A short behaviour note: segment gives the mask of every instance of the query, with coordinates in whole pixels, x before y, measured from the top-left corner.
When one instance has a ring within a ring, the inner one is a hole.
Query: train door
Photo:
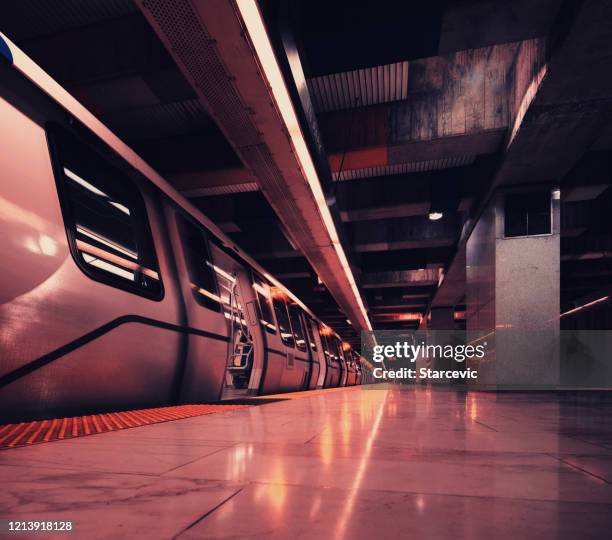
[[[264,357],[262,367],[253,377],[251,393],[255,393],[255,387],[259,393],[265,393],[269,391],[269,381],[273,377],[274,370],[270,365],[270,351],[278,349],[278,343],[279,339],[273,313],[271,290],[269,283],[258,274],[254,272],[252,278],[252,287],[256,297],[259,310],[260,323],[262,328],[263,346],[263,351]]]
[[[312,356],[307,342],[308,340],[305,331],[302,318],[302,310],[299,305],[292,303],[288,306],[291,325],[293,331],[296,351],[295,356],[295,361],[299,363],[296,366],[300,373],[297,380],[298,384],[296,389],[301,390],[307,389],[312,368]]]
[[[275,313],[283,348],[284,358],[277,354],[276,357],[276,368],[280,370],[280,378],[278,384],[278,391],[292,391],[300,389],[303,383],[308,361],[307,360],[303,350],[305,343],[300,344],[300,349],[296,345],[296,334],[292,327],[287,304],[287,295],[280,289],[274,288],[272,293],[273,305]]]
[[[342,369],[337,345],[337,341],[334,334],[327,336],[328,345],[330,353],[330,358],[332,365],[332,370],[334,373],[334,379],[333,386],[337,387],[341,386],[342,378]]]
[[[345,351],[345,358],[347,362],[348,372],[347,386],[354,386],[356,383],[356,366],[354,358],[353,351],[349,349],[349,350]]]
[[[165,212],[168,231],[175,256],[174,258],[187,318],[186,325],[194,331],[188,333],[184,371],[181,383],[180,402],[187,403],[218,401],[221,397],[223,384],[228,337],[227,325],[223,313],[216,278],[212,268],[212,257],[210,252],[207,232],[200,224],[170,204],[165,204]]]
[[[354,358],[356,373],[356,380],[355,384],[359,386],[362,382],[362,376],[361,359],[359,355],[355,352],[354,353]]]
[[[317,347],[317,343],[315,340],[315,334],[313,327],[314,322],[303,312],[303,320],[306,331],[307,340],[308,342],[311,360],[311,368],[307,384],[307,389],[313,389],[317,388],[319,378],[321,370],[321,363],[319,358],[320,344]]]
[[[327,367],[324,388],[336,387],[339,385],[340,379],[340,374],[337,356],[334,351],[333,337],[330,329],[326,327],[321,329],[320,335],[323,347]]]
[[[257,307],[257,301],[249,273],[245,267],[217,246],[212,244],[213,263],[212,268],[216,276],[223,314],[226,320],[229,339],[225,362],[225,374],[221,397],[223,400],[258,394],[265,359],[264,354],[264,338]]]
[[[346,367],[342,355],[341,347],[338,339],[333,335],[329,340],[332,351],[332,355],[335,360],[337,364],[338,372],[338,382],[337,387],[345,386],[345,379]]]
[[[327,362],[321,335],[319,325],[316,321],[312,320],[310,322],[311,329],[318,354],[320,368],[318,377],[316,381],[316,388],[320,389],[325,387],[325,382],[328,369],[327,368]]]
[[[347,386],[349,377],[348,365],[348,361],[345,357],[345,352],[343,349],[341,341],[338,340],[338,338],[334,338],[335,344],[338,351],[338,360],[341,372],[341,376],[339,386]]]

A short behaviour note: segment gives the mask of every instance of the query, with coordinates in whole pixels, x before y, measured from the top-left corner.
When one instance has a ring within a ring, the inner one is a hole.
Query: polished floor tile
[[[473,497],[463,497],[357,490],[318,489],[283,485],[251,484],[212,514],[178,536],[179,540],[224,539],[246,538],[251,539],[349,539],[356,540],[416,538],[442,540],[454,539],[565,540],[609,538],[607,528],[610,524],[610,507],[606,505]]]
[[[15,468],[0,466],[0,475],[3,479],[3,489],[0,495],[1,517],[15,520],[72,521],[75,529],[67,538],[115,540],[121,538],[169,539],[175,536],[239,491],[241,486],[216,482],[78,471],[66,471],[29,467],[26,474],[21,466],[18,471],[8,471]],[[60,535],[49,535],[56,538]]]
[[[425,538],[609,538],[612,522],[612,457],[610,417],[612,400],[544,394],[461,393],[447,390],[383,386],[308,395],[235,411],[0,452],[0,475],[4,484],[0,499],[0,518],[75,520],[75,538],[402,538],[415,536]]]

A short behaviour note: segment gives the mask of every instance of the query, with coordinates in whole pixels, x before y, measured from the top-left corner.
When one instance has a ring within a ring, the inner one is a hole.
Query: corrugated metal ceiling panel
[[[2,10],[3,31],[7,31],[10,38],[18,41],[28,39],[45,34],[51,34],[109,19],[121,17],[136,12],[136,8],[131,0],[66,0],[50,2],[42,2],[38,0],[19,0],[9,9]]]
[[[181,194],[187,197],[193,198],[211,196],[259,191],[259,187],[257,183],[251,183],[233,184],[198,188],[190,190],[181,191]]]
[[[308,86],[315,109],[317,113],[346,109],[356,106],[371,105],[406,99],[408,92],[408,61],[392,64],[316,77],[308,80]]]
[[[358,169],[348,170],[333,173],[333,179],[337,181],[342,181],[373,177],[403,174],[409,173],[420,172],[470,165],[474,162],[476,156],[464,156],[445,158],[434,160],[414,162]]]
[[[118,132],[125,138],[131,140],[144,140],[152,138],[172,137],[199,131],[208,126],[212,126],[213,122],[197,99],[180,102],[161,104],[118,111],[106,115],[103,119],[111,129]]]

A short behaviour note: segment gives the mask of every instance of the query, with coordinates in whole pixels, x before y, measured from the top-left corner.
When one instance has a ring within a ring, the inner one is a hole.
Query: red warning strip
[[[244,408],[251,406],[244,404],[233,404],[229,405],[185,405],[129,411],[98,414],[78,417],[45,420],[3,425],[0,426],[0,449],[8,449],[17,447],[102,433],[209,414]]]

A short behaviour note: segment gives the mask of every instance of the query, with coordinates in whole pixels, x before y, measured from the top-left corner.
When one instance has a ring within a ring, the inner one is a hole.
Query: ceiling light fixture
[[[270,88],[286,127],[306,180],[309,185],[333,246],[339,259],[366,324],[367,329],[371,331],[372,327],[345,253],[340,242],[336,229],[311,156],[302,133],[300,125],[271,44],[256,0],[237,0],[237,6]]]
[[[433,221],[435,221],[440,219],[443,217],[443,213],[441,212],[430,212],[429,215],[429,219]]]

